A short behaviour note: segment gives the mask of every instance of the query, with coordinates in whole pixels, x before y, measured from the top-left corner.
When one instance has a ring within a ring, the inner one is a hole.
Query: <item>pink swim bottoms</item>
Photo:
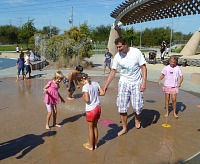
[[[167,94],[177,94],[179,89],[177,87],[163,86],[163,91]]]

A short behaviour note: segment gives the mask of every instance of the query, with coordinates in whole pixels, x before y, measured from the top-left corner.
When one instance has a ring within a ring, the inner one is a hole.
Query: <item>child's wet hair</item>
[[[58,79],[63,80],[64,76],[62,72],[60,71],[58,71],[54,74],[53,79],[53,80],[57,80]]]
[[[172,60],[174,60],[176,63],[177,65],[178,61],[178,58],[177,57],[172,55],[171,57],[170,55],[169,61]]]
[[[91,83],[91,80],[89,76],[87,75],[89,74],[81,73],[77,75],[77,79],[80,83],[82,80],[88,80],[89,83]]]
[[[83,71],[83,67],[81,65],[77,65],[79,66],[76,66],[76,70],[82,72]]]

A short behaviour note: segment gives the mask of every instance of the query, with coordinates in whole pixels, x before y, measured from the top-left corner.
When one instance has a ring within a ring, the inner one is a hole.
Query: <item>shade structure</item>
[[[114,18],[115,18],[114,26],[115,25],[116,27],[120,21],[123,25],[137,24],[136,23],[151,21],[168,18],[190,15],[200,14],[200,0],[127,0],[115,8],[115,10],[109,15]]]

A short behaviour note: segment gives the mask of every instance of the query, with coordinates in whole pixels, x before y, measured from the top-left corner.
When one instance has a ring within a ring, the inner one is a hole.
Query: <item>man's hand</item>
[[[106,93],[106,92],[108,88],[107,86],[104,86],[104,89],[103,89],[105,93]]]
[[[143,92],[146,90],[146,84],[144,83],[142,83],[140,87],[140,91]]]

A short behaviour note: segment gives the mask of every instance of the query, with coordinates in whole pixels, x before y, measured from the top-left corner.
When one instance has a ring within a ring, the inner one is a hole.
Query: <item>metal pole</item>
[[[72,28],[73,26],[73,6],[72,8],[72,13],[69,20],[69,23],[72,24]]]
[[[50,22],[50,30],[49,28],[50,32],[50,37],[51,39],[51,34],[52,36],[51,31],[51,20]]]
[[[74,22],[73,17],[73,5],[72,8],[72,28],[73,26],[73,20]]]
[[[170,40],[170,55],[172,51],[171,52],[172,40],[173,28],[173,16],[172,19],[171,27]]]
[[[142,38],[142,27],[141,25],[140,36],[140,50],[141,50]]]

